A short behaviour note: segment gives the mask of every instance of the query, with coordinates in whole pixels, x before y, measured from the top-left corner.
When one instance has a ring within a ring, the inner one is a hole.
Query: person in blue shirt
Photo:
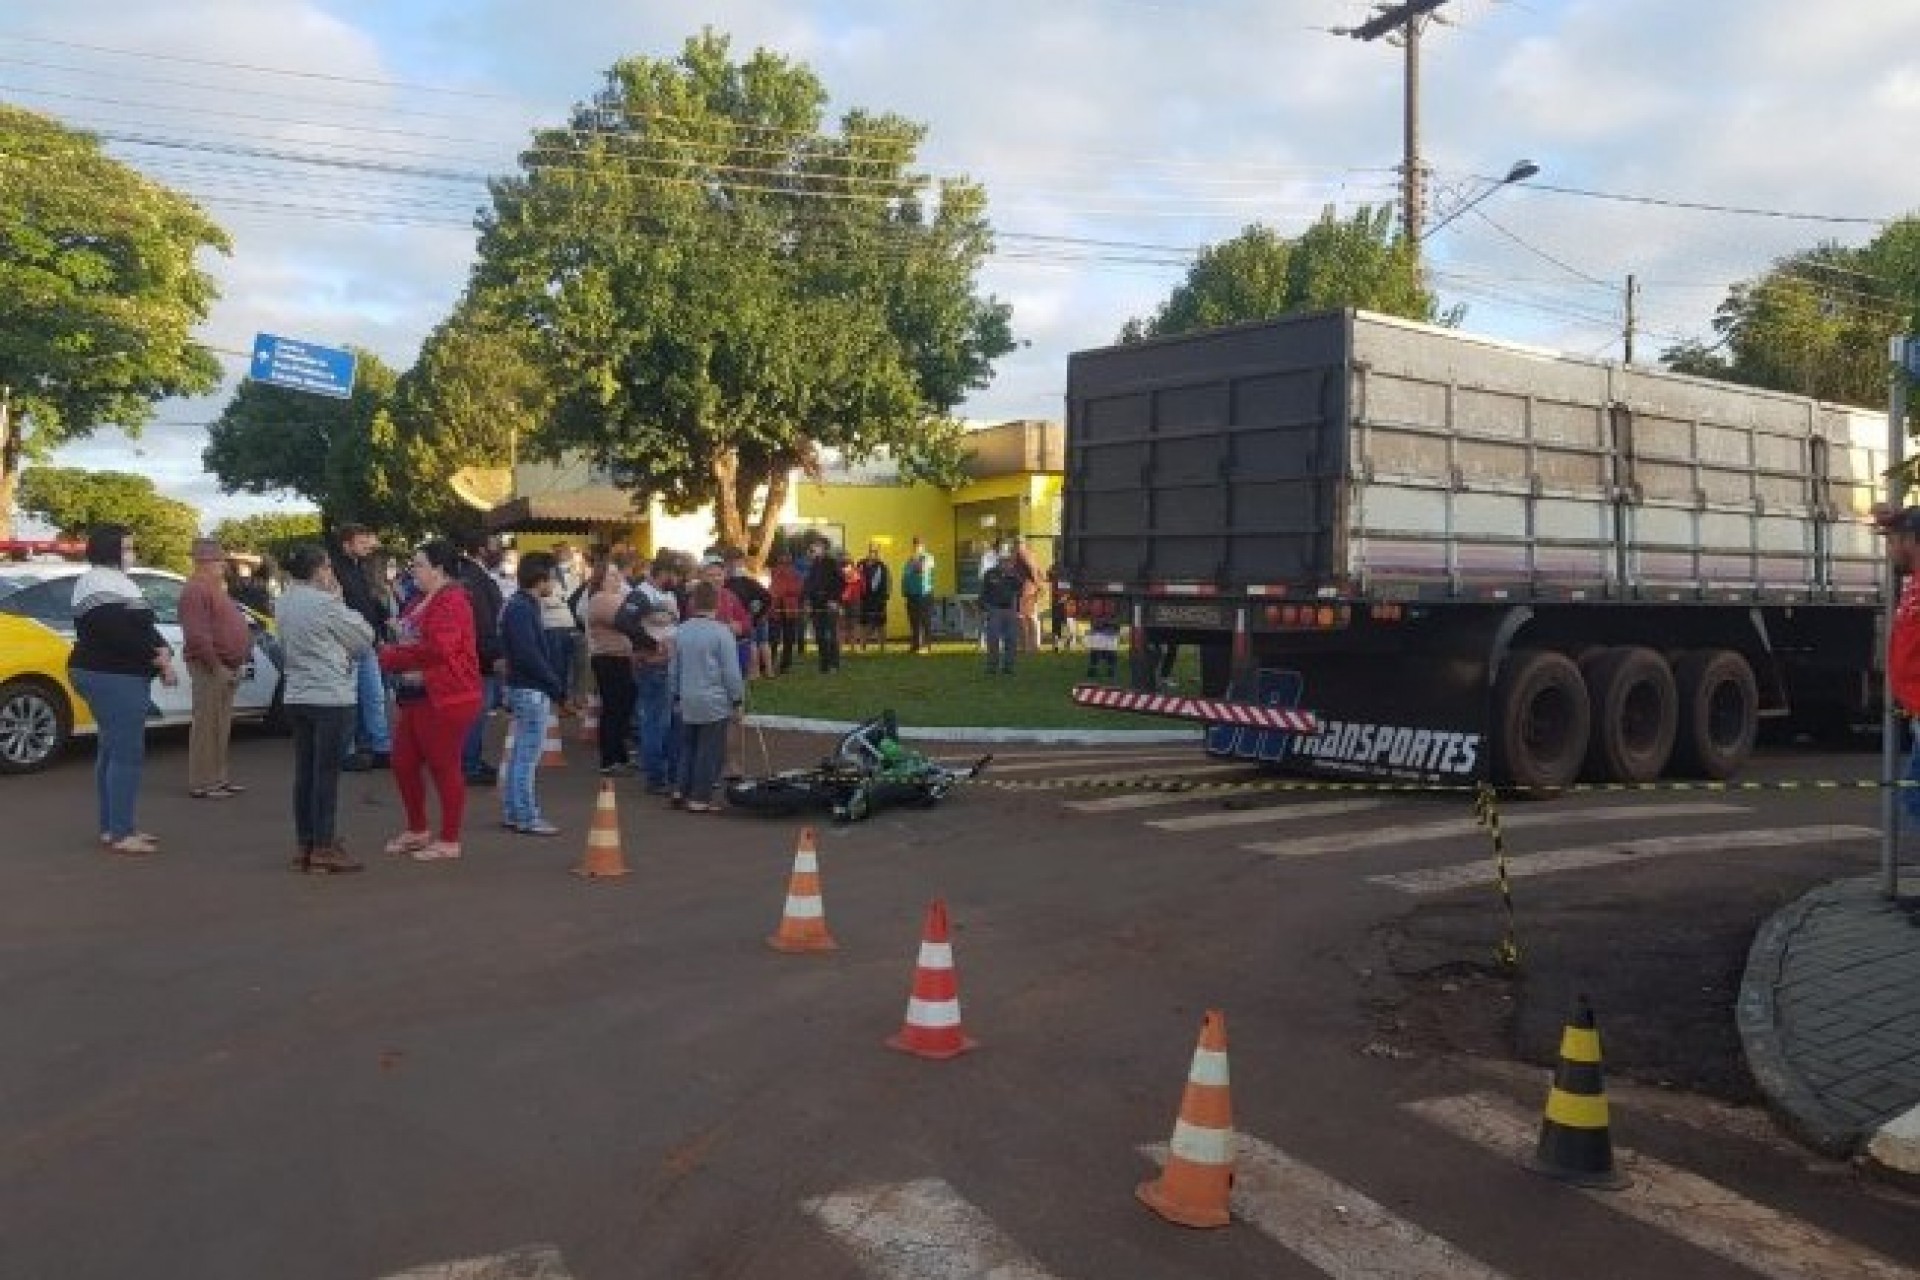
[[[507,703],[512,722],[513,746],[502,777],[503,826],[520,833],[542,837],[558,835],[559,829],[540,814],[534,781],[543,750],[549,714],[566,710],[567,685],[552,660],[543,622],[544,599],[554,591],[554,558],[546,552],[531,552],[520,558],[515,577],[517,588],[500,613],[500,635],[506,670]]]

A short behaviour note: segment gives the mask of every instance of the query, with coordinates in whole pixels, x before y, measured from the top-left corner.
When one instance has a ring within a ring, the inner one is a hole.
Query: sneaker
[[[384,846],[385,853],[397,856],[413,854],[430,847],[434,842],[430,833],[423,831],[405,831],[391,838]]]
[[[411,851],[412,860],[423,862],[459,859],[462,855],[461,846],[456,842],[436,841]]]
[[[520,834],[541,837],[552,837],[561,834],[560,828],[544,819],[537,819],[531,823],[523,824],[519,829]]]

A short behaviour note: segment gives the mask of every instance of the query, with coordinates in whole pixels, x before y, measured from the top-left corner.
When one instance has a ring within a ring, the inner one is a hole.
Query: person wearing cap
[[[251,649],[251,635],[245,617],[226,590],[226,552],[217,539],[197,538],[190,547],[193,570],[178,600],[178,616],[183,636],[183,655],[190,678],[192,721],[189,735],[188,792],[195,799],[226,799],[245,790],[229,778],[229,750],[235,695]]]
[[[1906,777],[1910,784],[1920,784],[1920,507],[1909,507],[1896,511],[1884,506],[1876,506],[1873,513],[1880,531],[1888,537],[1888,553],[1897,573],[1904,577],[1888,638],[1887,671],[1889,694],[1901,713],[1908,717],[1913,744]],[[1910,824],[1920,824],[1920,785],[1911,785],[1901,790],[1903,807]]]

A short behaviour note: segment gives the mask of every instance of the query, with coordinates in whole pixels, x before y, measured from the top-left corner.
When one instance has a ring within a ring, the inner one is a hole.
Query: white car
[[[75,639],[72,587],[87,566],[60,562],[0,565],[0,636],[7,636],[12,656],[0,655],[0,773],[26,773],[45,767],[74,736],[91,736],[95,731],[93,716],[66,679],[65,663]],[[282,677],[278,646],[266,620],[243,608],[253,637],[252,652],[236,694],[235,720],[277,720]],[[178,654],[185,649],[177,611],[185,579],[165,570],[138,567],[129,572],[153,606],[159,631]],[[181,680],[171,689],[156,679],[150,686],[149,726],[188,725],[192,718],[191,675],[184,661],[176,665]]]

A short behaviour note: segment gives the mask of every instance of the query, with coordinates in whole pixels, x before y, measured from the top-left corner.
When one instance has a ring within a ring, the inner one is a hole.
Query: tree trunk
[[[725,449],[716,454],[712,466],[715,482],[715,530],[719,544],[728,547],[744,547],[746,542],[745,525],[745,505],[740,501],[737,483],[740,469],[738,453],[732,449]]]
[[[6,389],[0,387],[0,540],[10,540],[14,537],[13,510],[21,469],[24,429],[17,427],[9,402],[10,397]]]
[[[778,535],[780,515],[790,488],[792,468],[776,465],[767,479],[766,501],[759,521],[753,530],[751,543],[745,549],[749,558],[749,568],[758,573],[764,566],[772,551]]]

